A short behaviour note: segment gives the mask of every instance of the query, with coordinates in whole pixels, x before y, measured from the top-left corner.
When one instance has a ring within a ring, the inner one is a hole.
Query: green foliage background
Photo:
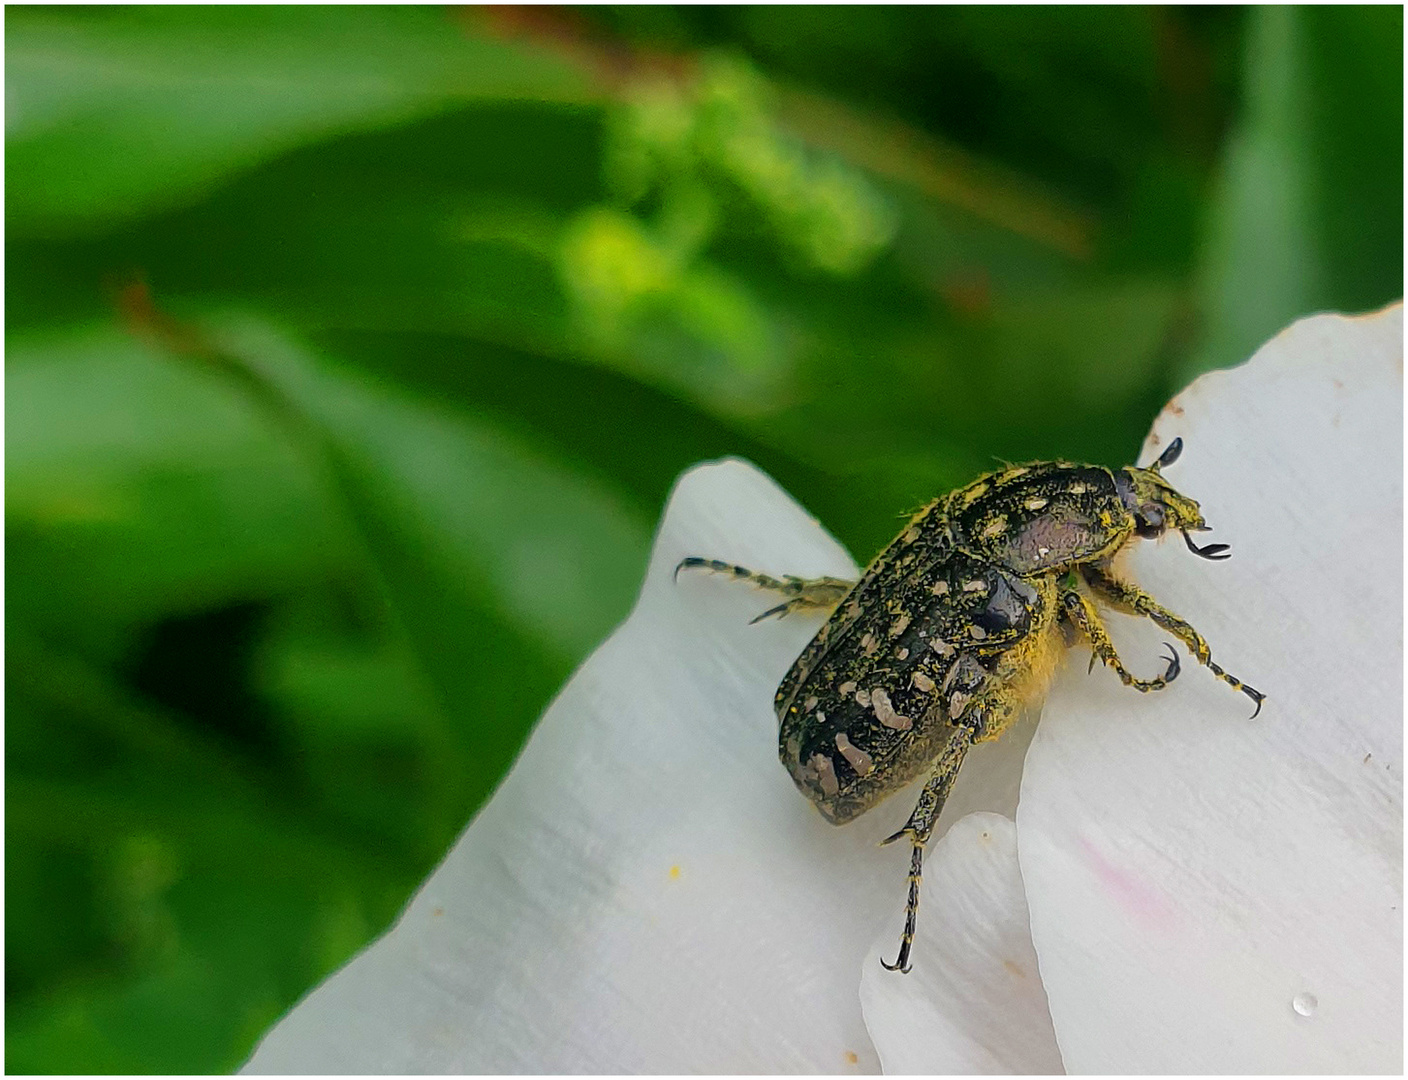
[[[20,1072],[226,1071],[299,996],[385,926],[502,776],[555,687],[628,610],[671,479],[699,459],[743,454],[776,477],[865,561],[909,510],[1003,457],[1128,462],[1161,403],[1199,370],[1236,363],[1288,320],[1319,309],[1368,310],[1402,293],[1402,8],[604,8],[557,11],[237,7],[7,8],[6,1067]]]

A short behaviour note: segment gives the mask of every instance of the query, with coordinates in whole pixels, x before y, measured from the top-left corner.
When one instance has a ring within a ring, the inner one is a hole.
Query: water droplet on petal
[[[1295,1012],[1302,1016],[1309,1017],[1314,1014],[1318,1006],[1318,1001],[1314,994],[1306,992],[1296,994],[1292,1001],[1292,1006]]]

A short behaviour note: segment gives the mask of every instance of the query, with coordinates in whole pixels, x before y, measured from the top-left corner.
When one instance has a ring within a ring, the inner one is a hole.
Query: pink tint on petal
[[[1146,924],[1164,930],[1172,920],[1173,911],[1160,894],[1152,889],[1140,878],[1114,865],[1099,852],[1087,838],[1081,837],[1080,845],[1087,862],[1106,889],[1107,893],[1116,899],[1126,911]]]

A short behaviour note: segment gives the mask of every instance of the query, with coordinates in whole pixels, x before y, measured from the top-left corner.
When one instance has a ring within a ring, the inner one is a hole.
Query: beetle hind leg
[[[675,568],[676,579],[682,569],[698,569],[729,576],[736,580],[746,582],[757,588],[782,594],[787,599],[757,616],[750,622],[755,623],[773,616],[782,617],[796,611],[830,611],[849,593],[856,581],[830,577],[804,578],[788,574],[778,578],[723,561],[696,557],[686,557]]]
[[[1163,689],[1178,676],[1180,669],[1177,655],[1171,648],[1166,672],[1151,679],[1140,679],[1132,675],[1124,666],[1092,602],[1074,588],[1061,593],[1062,613],[1069,622],[1090,641],[1092,649],[1092,666],[1096,657],[1114,670],[1124,684],[1145,693]]]
[[[911,862],[908,878],[909,892],[906,909],[906,919],[899,953],[894,964],[881,960],[881,964],[886,970],[909,974],[911,967],[909,960],[916,926],[923,858],[924,845],[916,840],[913,844]]]
[[[973,742],[974,730],[967,726],[958,726],[949,740],[921,794],[920,799],[905,826],[881,843],[888,844],[909,835],[912,845],[905,923],[897,960],[892,964],[882,960],[882,966],[889,970],[907,974],[911,969],[909,960],[917,921],[924,849],[951,790],[967,752]]]

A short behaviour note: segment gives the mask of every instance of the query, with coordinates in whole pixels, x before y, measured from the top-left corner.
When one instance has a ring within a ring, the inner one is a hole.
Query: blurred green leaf
[[[414,552],[417,577],[457,598],[476,588],[486,591],[506,617],[520,622],[550,651],[570,660],[598,641],[626,611],[643,569],[650,526],[609,488],[469,417],[366,381],[334,375],[331,367],[255,321],[229,322],[217,337],[227,355],[293,411],[289,414],[327,443],[338,477],[338,487],[383,568],[398,568]],[[427,625],[424,643],[436,651],[472,647],[472,643],[437,642],[445,627]]]
[[[231,1071],[242,1062],[252,1038],[277,1016],[290,996],[328,972],[351,952],[348,930],[363,932],[369,917],[384,920],[389,911],[366,912],[345,880],[308,874],[298,881],[253,870],[241,872],[183,860],[182,850],[167,877],[154,879],[144,892],[145,911],[180,932],[134,976],[121,969],[92,975],[51,991],[40,1005],[7,1013],[6,1066],[13,1071],[202,1072]],[[141,864],[162,842],[149,834],[119,834],[114,853],[103,857],[113,884],[147,873]],[[120,906],[116,892],[103,896],[111,908]],[[26,792],[26,796],[42,799],[44,792]]]
[[[1189,369],[1193,372],[1240,362],[1285,324],[1302,315],[1325,309],[1363,310],[1400,297],[1402,289],[1402,8],[1347,7],[1318,15],[1308,8],[1268,6],[1253,9],[1247,46],[1246,110],[1227,150],[1199,283],[1207,329]]]
[[[589,96],[581,75],[553,56],[476,35],[474,20],[445,9],[419,7],[345,8],[311,5],[220,9],[195,7],[35,8],[6,12],[7,223],[11,231],[71,229],[128,217],[188,198],[222,177],[305,141],[359,128],[379,127],[444,110],[452,103],[475,99],[584,100]]]
[[[347,955],[348,897],[357,896],[362,919],[380,925],[419,872],[401,845],[361,851],[346,835],[290,815],[284,797],[273,798],[221,768],[220,758],[206,752],[163,754],[166,771],[136,771],[137,785],[125,767],[138,761],[118,743],[106,762],[106,775],[76,782],[28,778],[14,755],[15,729],[29,709],[8,712],[7,835],[7,871],[7,1066],[13,1070],[207,1071],[236,1066],[254,1035],[297,993]],[[50,739],[75,732],[52,722],[73,701],[72,680],[84,681],[82,670],[71,664],[56,670],[66,681],[28,690]],[[55,867],[71,867],[78,875],[69,894],[45,895]],[[92,686],[81,718],[102,724],[115,699],[106,707]],[[67,977],[55,981],[56,942],[87,945],[59,968]],[[30,676],[49,662],[31,652],[10,660]],[[8,934],[10,926],[28,928],[28,934]],[[31,992],[14,1008],[21,988]]]
[[[87,638],[105,629],[125,629],[163,615],[282,590],[346,556],[335,516],[294,446],[206,371],[179,366],[115,327],[94,326],[62,334],[37,335],[10,341],[6,374],[6,508],[11,580],[8,613],[60,639]]]

